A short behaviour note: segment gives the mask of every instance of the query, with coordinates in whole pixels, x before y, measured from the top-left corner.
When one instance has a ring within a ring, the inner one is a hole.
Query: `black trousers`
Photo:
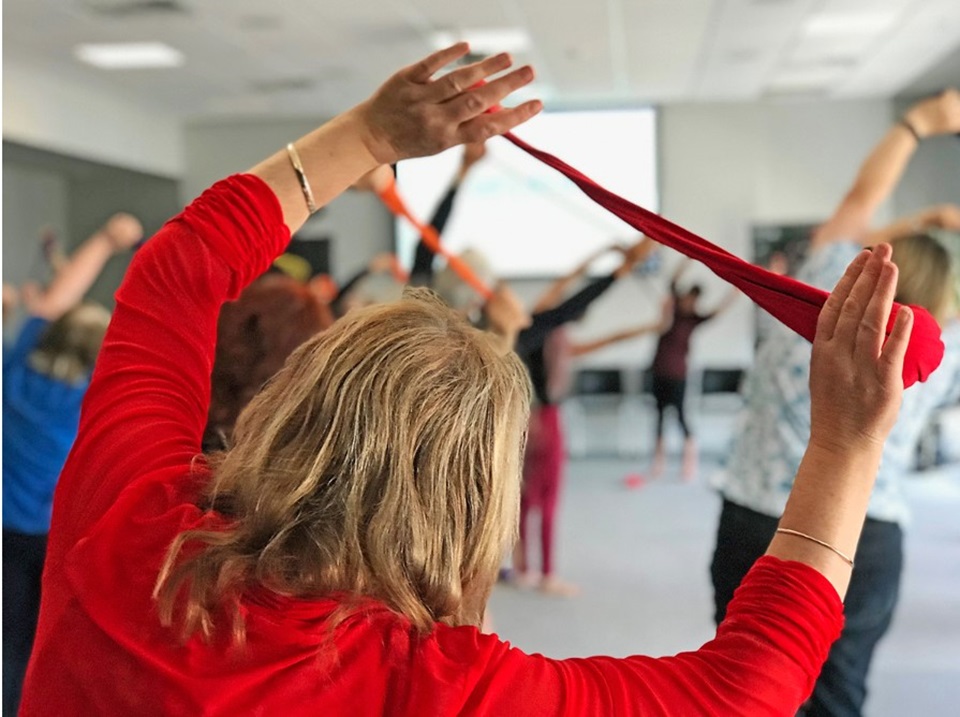
[[[665,409],[670,406],[675,407],[679,423],[685,438],[689,438],[691,434],[686,421],[684,410],[684,405],[686,386],[686,380],[654,375],[653,380],[652,392],[656,402],[657,412],[656,435],[659,440],[663,434],[663,425]]]
[[[23,682],[33,643],[39,613],[41,580],[47,542],[47,535],[30,535],[3,529],[3,542],[2,576],[3,584],[3,717],[15,717],[18,709]]]
[[[866,678],[875,648],[889,628],[898,599],[903,565],[903,534],[898,524],[867,518],[855,557],[855,564],[844,606],[845,625],[839,639],[833,646],[810,699],[800,714],[806,717],[860,717],[866,696]],[[711,573],[715,594],[715,619],[718,624],[725,616],[727,607],[742,579],[756,560],[765,553],[777,527],[778,520],[724,500],[718,528],[716,548],[711,567]]]

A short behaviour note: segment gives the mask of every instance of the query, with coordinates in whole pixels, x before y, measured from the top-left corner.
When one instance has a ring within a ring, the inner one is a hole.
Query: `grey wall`
[[[186,171],[183,186],[183,200],[189,201],[218,179],[248,169],[260,160],[321,124],[323,118],[294,120],[207,122],[187,125],[185,129]],[[375,253],[393,250],[392,218],[377,199],[369,195],[347,192],[314,217],[301,233],[306,237],[332,237],[332,262],[337,278],[342,281],[364,266]]]
[[[38,237],[40,229],[47,224],[54,227],[65,250],[69,251],[91,234],[112,214],[118,211],[130,212],[140,219],[148,236],[181,209],[178,183],[172,179],[119,168],[12,143],[5,141],[3,160],[4,187],[3,238],[3,281],[18,284],[28,279],[44,281],[49,277],[40,256]],[[89,293],[89,297],[110,307],[130,257],[128,253],[112,258]]]
[[[68,179],[56,170],[20,163],[8,158],[6,151],[3,163],[3,203],[2,232],[3,282],[18,285],[30,278],[40,278],[39,274],[42,264],[38,240],[41,227],[50,226],[60,237],[65,234],[68,224]]]
[[[952,136],[928,138],[921,143],[908,166],[903,180],[895,192],[894,204],[898,214],[909,214],[934,204],[947,203],[960,204],[960,138]],[[899,99],[894,104],[895,117],[901,117],[915,100],[907,99]]]

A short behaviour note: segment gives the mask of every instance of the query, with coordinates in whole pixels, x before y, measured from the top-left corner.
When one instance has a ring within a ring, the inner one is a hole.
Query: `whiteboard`
[[[471,247],[484,253],[499,276],[506,278],[552,277],[567,273],[588,255],[612,243],[634,241],[636,231],[594,203],[566,178],[518,149],[501,137],[488,140],[486,157],[473,168],[458,193],[454,211],[443,233],[443,243],[455,253]],[[658,211],[656,112],[652,107],[633,110],[546,112],[518,128],[516,134],[527,142],[562,159],[612,191],[652,211]],[[428,222],[457,171],[463,149],[455,148],[433,157],[401,162],[398,167],[398,189],[417,217]],[[396,251],[403,265],[410,267],[419,236],[404,220],[396,221]],[[607,273],[620,262],[613,254],[593,264],[592,273]]]

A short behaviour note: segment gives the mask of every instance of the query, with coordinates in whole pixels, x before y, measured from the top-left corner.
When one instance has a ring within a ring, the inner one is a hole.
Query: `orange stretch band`
[[[412,214],[398,193],[395,181],[391,181],[388,185],[377,191],[378,195],[385,206],[396,216],[405,218],[420,234],[423,241],[432,252],[445,258],[448,264],[458,277],[481,295],[485,300],[489,300],[493,294],[492,290],[483,282],[461,258],[443,247],[439,235],[434,227],[423,223]]]

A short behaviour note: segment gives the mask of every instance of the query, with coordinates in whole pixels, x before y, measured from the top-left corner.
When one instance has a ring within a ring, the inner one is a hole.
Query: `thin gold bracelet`
[[[316,205],[310,185],[305,173],[298,153],[293,143],[288,143],[286,147],[288,155],[305,198],[309,214],[314,214],[318,209]]]
[[[828,549],[837,555],[852,568],[854,567],[854,560],[843,552],[826,542],[802,532],[786,528],[777,528],[776,532],[806,539]]]

